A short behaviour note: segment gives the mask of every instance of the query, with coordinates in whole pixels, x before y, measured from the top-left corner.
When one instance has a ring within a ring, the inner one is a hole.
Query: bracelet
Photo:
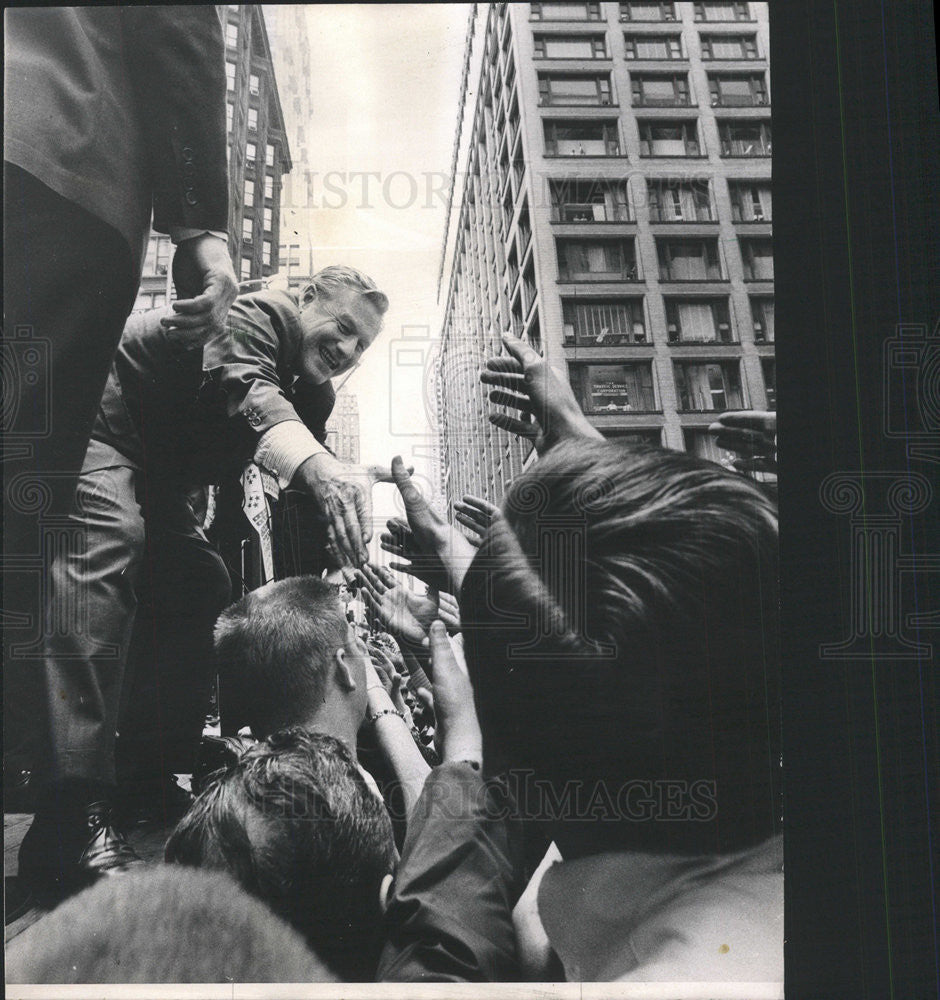
[[[404,715],[401,711],[394,709],[382,709],[367,717],[366,721],[371,724],[376,722],[380,717],[387,716],[396,716],[402,719],[402,721],[406,721]]]

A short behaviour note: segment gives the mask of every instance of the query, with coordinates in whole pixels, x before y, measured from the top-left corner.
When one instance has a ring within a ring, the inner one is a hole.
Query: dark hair
[[[590,807],[566,816],[555,834],[571,833],[598,849],[622,841],[655,849],[700,853],[735,849],[770,837],[779,822],[780,781],[777,516],[773,503],[752,480],[691,455],[658,448],[581,440],[557,446],[512,485],[503,505],[504,518],[490,528],[464,582],[461,605],[467,660],[474,684],[488,762],[534,772],[557,800],[566,786],[581,788]],[[603,803],[611,801],[628,781],[648,781],[653,794],[677,796],[677,800],[633,815],[597,807],[596,784],[604,783]],[[522,790],[528,815],[553,814],[543,788]],[[689,800],[696,782],[701,801]]]
[[[239,725],[247,723],[258,739],[281,727],[303,722],[311,708],[322,702],[334,651],[347,643],[348,625],[335,588],[311,576],[296,576],[273,582],[252,591],[223,611],[215,625],[214,642],[225,707]]]
[[[383,803],[370,790],[346,747],[335,738],[294,727],[281,730],[245,752],[237,764],[210,781],[166,843],[166,861],[227,870],[245,887],[298,929],[313,947],[344,979],[372,979],[381,945],[380,885],[385,874],[394,871],[396,857],[391,824]]]
[[[9,943],[6,959],[8,983],[115,983],[328,982],[337,978],[309,949],[302,936],[221,872],[197,872],[161,865],[114,878],[106,878],[67,901]]]

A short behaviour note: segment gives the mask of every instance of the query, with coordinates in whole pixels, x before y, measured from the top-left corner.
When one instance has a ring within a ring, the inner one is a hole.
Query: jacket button
[[[192,190],[188,190],[185,196],[186,203],[191,206],[194,206],[199,202],[196,196]]]
[[[256,414],[253,413],[248,416],[248,422],[253,426],[257,426],[261,423],[261,418]]]
[[[182,171],[184,177],[189,178],[193,177],[195,173],[195,167],[192,161],[186,161],[183,166]]]
[[[193,160],[194,156],[194,152],[191,147],[186,146],[182,150],[182,156],[184,160],[188,162]]]

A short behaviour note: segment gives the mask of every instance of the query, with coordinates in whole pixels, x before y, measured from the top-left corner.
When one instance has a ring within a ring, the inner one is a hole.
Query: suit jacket
[[[159,325],[165,309],[132,315],[127,322],[100,405],[92,437],[108,445],[135,466],[194,485],[217,483],[237,475],[252,457],[262,434],[280,421],[300,419],[321,443],[326,443],[326,424],[336,399],[331,382],[315,385],[297,380],[296,375],[303,335],[297,298],[286,292],[262,291],[237,298],[229,313],[226,329],[212,338],[201,351],[183,348]]]
[[[129,245],[136,265],[140,263],[152,212],[154,228],[166,233],[173,227],[228,230],[228,192],[226,142],[224,41],[219,15],[214,6],[95,6],[83,7],[49,6],[5,10],[4,158],[121,232]]]
[[[512,911],[524,886],[522,831],[511,796],[502,782],[486,781],[466,764],[448,763],[433,769],[411,814],[390,902],[385,917],[387,939],[376,974],[378,982],[464,982],[510,981],[519,979]]]

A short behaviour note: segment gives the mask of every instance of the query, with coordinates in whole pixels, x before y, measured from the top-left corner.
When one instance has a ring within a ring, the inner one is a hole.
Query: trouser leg
[[[131,656],[132,672],[119,724],[118,778],[137,781],[160,780],[170,773],[191,773],[209,702],[209,689],[215,669],[211,634],[219,613],[231,600],[231,582],[222,560],[204,534],[183,490],[153,500],[139,591],[140,605],[133,637]]]
[[[99,787],[115,784],[115,734],[128,649],[136,608],[135,586],[144,546],[144,520],[135,494],[136,474],[131,468],[114,467],[81,474],[70,522],[74,530],[72,544],[53,561],[47,610],[44,666],[48,717],[48,748],[43,785],[47,787],[78,781]]]
[[[43,702],[42,679],[36,648],[40,643],[41,587],[49,568],[44,560],[49,519],[66,518],[111,359],[134,301],[138,277],[127,242],[110,226],[52,191],[28,173],[4,163],[3,474],[4,478],[3,603],[4,647],[4,746],[7,759],[31,759],[38,734]]]

